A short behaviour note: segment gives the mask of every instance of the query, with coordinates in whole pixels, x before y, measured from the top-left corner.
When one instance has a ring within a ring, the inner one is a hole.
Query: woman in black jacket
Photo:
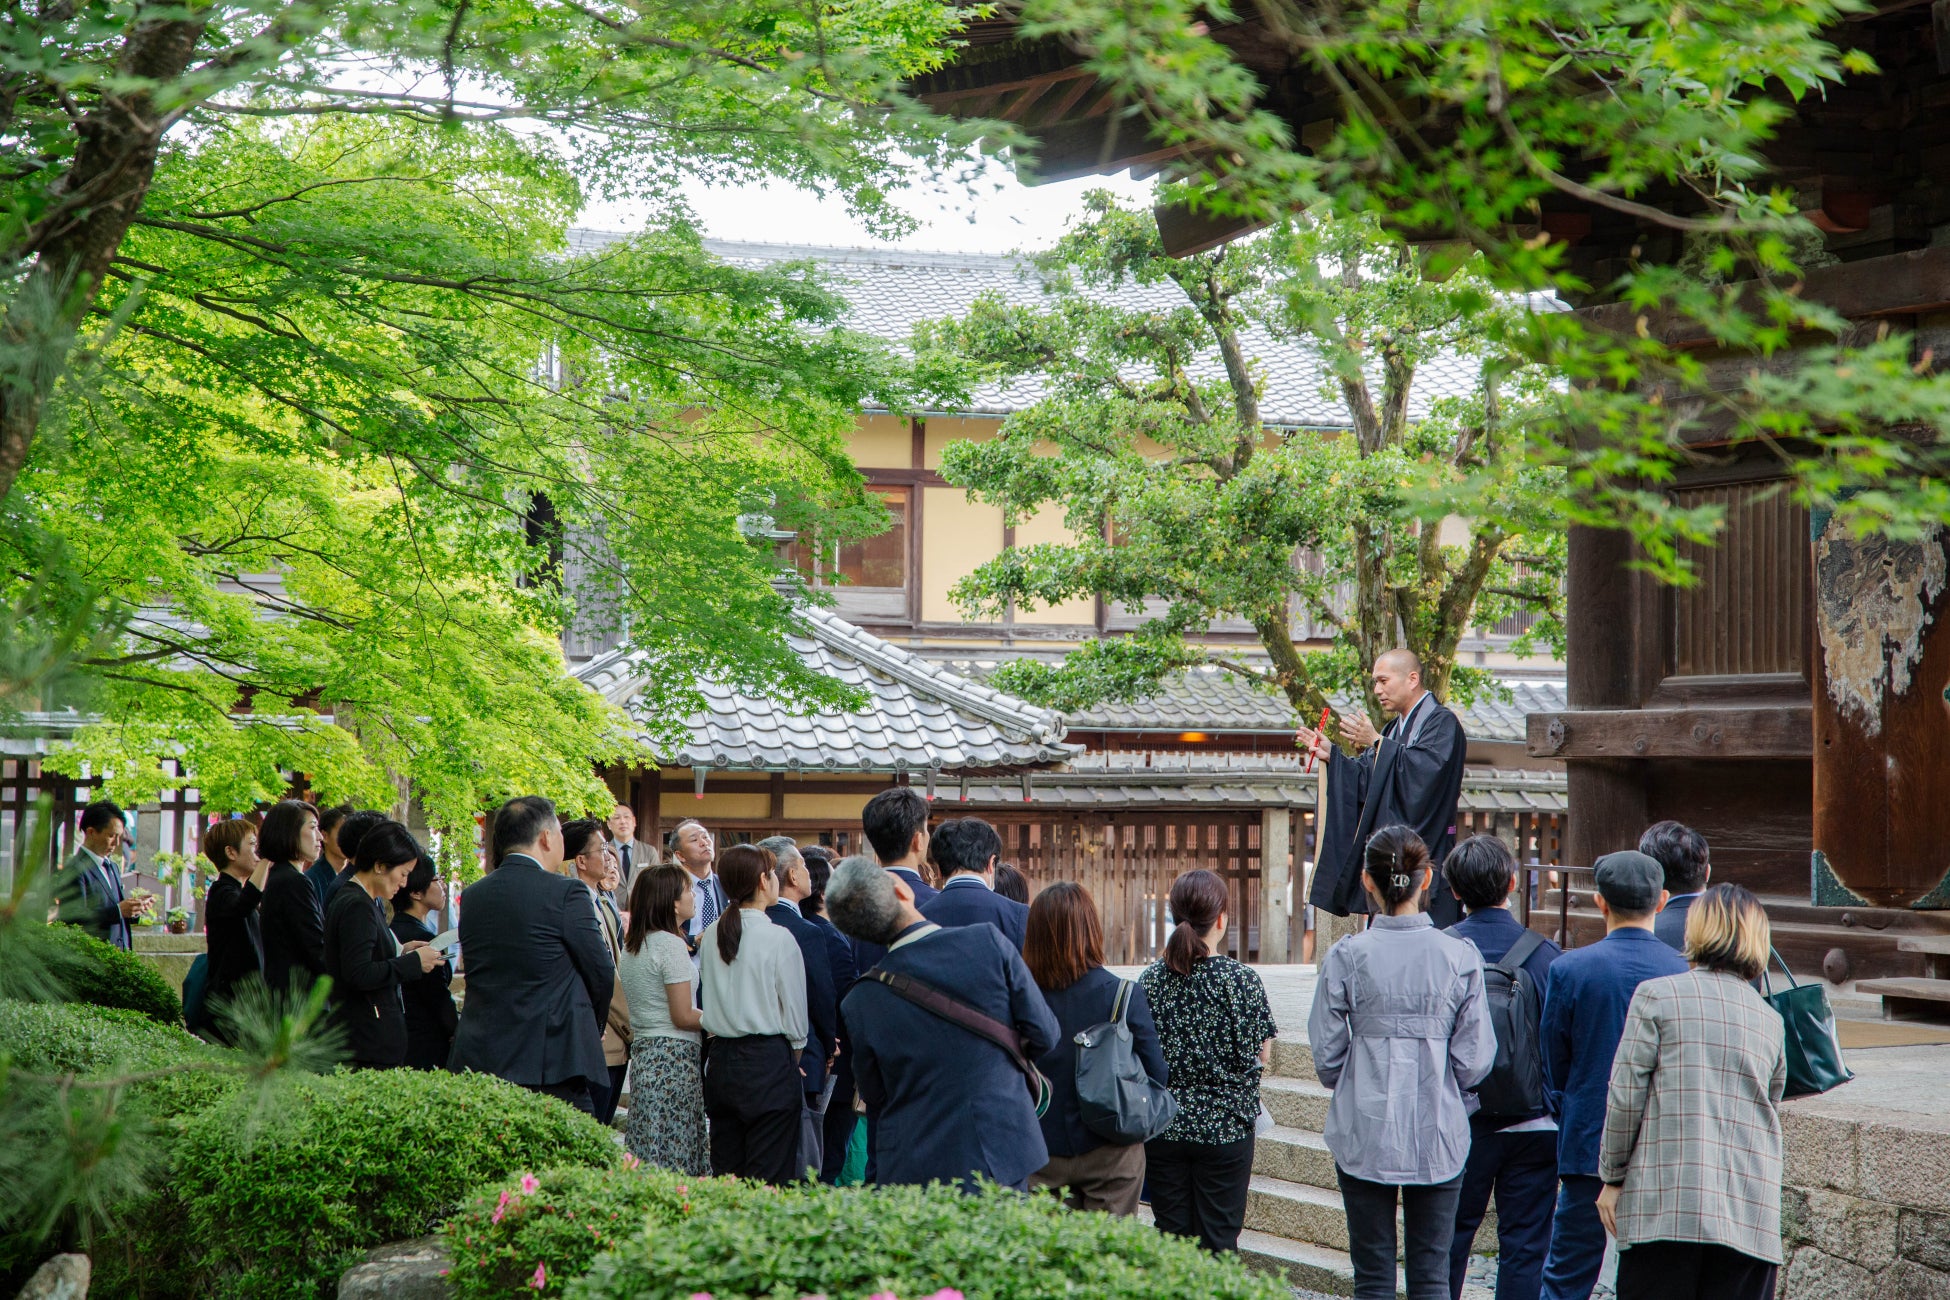
[[[407,1041],[405,1064],[408,1068],[437,1070],[446,1068],[459,1016],[449,990],[453,973],[451,961],[444,958],[421,978],[407,983],[402,990]],[[424,853],[392,900],[393,916],[390,929],[402,945],[432,941],[437,932],[428,919],[430,913],[446,909],[446,889],[432,857]]]
[[[402,825],[387,820],[371,830],[360,843],[351,880],[332,894],[325,924],[325,965],[333,981],[333,1020],[343,1028],[355,1068],[391,1068],[403,1065],[408,1045],[400,986],[419,979],[442,961],[442,955],[419,940],[402,946],[387,926],[381,900],[395,895],[421,857],[420,847]]]
[[[1032,1189],[1058,1189],[1070,1208],[1134,1216],[1147,1169],[1144,1143],[1115,1143],[1090,1130],[1083,1121],[1076,1083],[1077,1035],[1111,1020],[1119,993],[1128,984],[1103,966],[1102,926],[1091,894],[1080,885],[1064,881],[1044,887],[1030,907],[1022,955],[1061,1030],[1054,1047],[1037,1062],[1051,1084],[1051,1103],[1040,1121],[1050,1161],[1028,1181]],[[1168,1083],[1168,1071],[1144,989],[1131,982],[1124,1016],[1135,1052],[1147,1075],[1160,1086]]]
[[[205,831],[199,848],[220,871],[206,895],[205,910],[208,978],[203,1021],[191,1029],[206,1029],[220,1041],[231,1041],[227,1019],[215,1014],[218,1008],[229,1002],[238,986],[246,981],[262,981],[264,958],[259,912],[263,888],[272,863],[257,858],[258,830],[242,819],[220,821]]]
[[[325,973],[323,953],[324,916],[316,888],[303,873],[321,851],[317,811],[310,803],[284,799],[267,813],[259,830],[258,853],[273,864],[266,878],[259,912],[264,954],[264,977],[274,996],[296,995],[301,1001],[317,977]]]

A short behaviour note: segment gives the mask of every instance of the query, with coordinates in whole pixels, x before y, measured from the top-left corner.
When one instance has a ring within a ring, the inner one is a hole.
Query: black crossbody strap
[[[1040,1082],[1038,1074],[1023,1052],[1020,1037],[1015,1030],[981,1011],[920,980],[904,974],[889,972],[877,967],[865,976],[880,983],[905,1000],[937,1016],[972,1032],[1001,1048],[1035,1088]]]

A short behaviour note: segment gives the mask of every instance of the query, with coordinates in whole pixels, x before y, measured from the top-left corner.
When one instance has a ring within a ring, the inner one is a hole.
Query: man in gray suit
[[[527,795],[510,800],[495,815],[491,838],[498,867],[464,891],[459,929],[467,992],[448,1067],[456,1072],[473,1069],[554,1096],[593,1114],[590,1084],[609,1078],[600,1036],[614,988],[614,964],[589,890],[575,877],[561,874],[564,835],[551,801]]]
[[[617,802],[606,824],[610,840],[618,856],[620,881],[612,899],[620,906],[627,906],[628,893],[636,871],[644,865],[660,865],[660,856],[654,847],[636,836],[637,820],[634,810],[628,804]]]
[[[1647,828],[1638,845],[1638,851],[1655,859],[1663,869],[1665,888],[1671,897],[1653,921],[1655,936],[1676,951],[1683,951],[1685,931],[1691,904],[1703,894],[1710,877],[1709,845],[1700,833],[1676,821],[1666,819]]]
[[[86,806],[80,820],[81,842],[57,880],[54,895],[60,918],[125,951],[132,948],[132,923],[148,914],[152,899],[127,897],[121,882],[122,848],[127,819],[116,803],[102,799]]]

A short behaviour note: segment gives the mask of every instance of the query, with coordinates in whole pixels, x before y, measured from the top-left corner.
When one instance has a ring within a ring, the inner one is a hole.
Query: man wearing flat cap
[[[1549,968],[1540,1031],[1549,1104],[1559,1126],[1559,1192],[1541,1293],[1543,1300],[1588,1300],[1599,1274],[1605,1247],[1605,1232],[1597,1214],[1599,1145],[1605,1119],[1611,1069],[1634,991],[1645,980],[1686,972],[1686,959],[1655,936],[1653,920],[1667,899],[1662,865],[1648,854],[1622,850],[1599,857],[1595,865],[1596,906],[1606,922],[1606,937],[1600,942],[1564,952]]]

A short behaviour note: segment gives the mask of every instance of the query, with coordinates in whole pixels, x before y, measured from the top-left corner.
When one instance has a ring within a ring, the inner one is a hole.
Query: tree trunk
[[[151,186],[164,123],[148,86],[176,82],[185,73],[208,19],[145,18],[146,5],[133,17],[120,62],[120,71],[140,87],[126,94],[108,93],[74,126],[80,142],[68,171],[50,187],[51,210],[16,248],[7,250],[13,263],[34,263],[0,324],[0,339],[9,351],[25,359],[8,382],[0,385],[0,500],[7,496],[27,460],[50,394],[68,363],[78,329],[93,304],[107,270]]]

